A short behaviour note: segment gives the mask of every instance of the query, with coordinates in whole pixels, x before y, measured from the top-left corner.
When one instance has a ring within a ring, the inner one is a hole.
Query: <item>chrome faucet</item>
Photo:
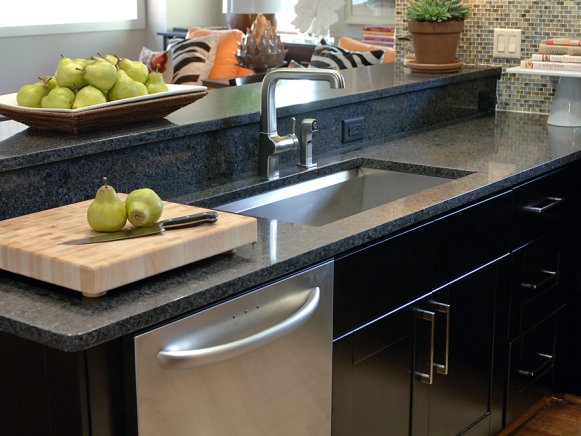
[[[261,93],[261,113],[258,161],[258,168],[259,176],[269,179],[275,179],[279,177],[279,153],[298,147],[299,141],[294,131],[294,122],[292,130],[288,135],[282,136],[278,135],[275,96],[275,90],[277,82],[282,79],[295,80],[318,80],[327,81],[331,88],[345,88],[344,77],[337,71],[329,69],[322,69],[302,68],[298,69],[280,68],[267,73],[263,79]]]

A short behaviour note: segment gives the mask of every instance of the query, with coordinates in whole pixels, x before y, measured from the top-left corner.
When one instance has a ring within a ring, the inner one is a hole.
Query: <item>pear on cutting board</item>
[[[125,226],[127,219],[127,212],[124,203],[119,199],[115,190],[112,186],[108,184],[107,178],[103,176],[103,184],[98,190],[94,200],[90,205],[87,211],[87,219],[90,226],[95,230],[101,232],[112,232],[120,230]]]

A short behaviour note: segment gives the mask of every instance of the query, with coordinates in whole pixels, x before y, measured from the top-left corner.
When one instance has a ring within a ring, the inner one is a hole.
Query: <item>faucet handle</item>
[[[311,118],[306,118],[301,121],[300,132],[301,136],[300,145],[299,162],[298,166],[305,169],[315,168],[317,164],[313,162],[313,132],[319,130],[318,120]]]
[[[295,150],[299,144],[300,146],[298,137],[296,134],[296,126],[297,122],[295,117],[291,117],[291,123],[290,130],[287,136],[292,139],[293,143],[292,148],[292,150]]]

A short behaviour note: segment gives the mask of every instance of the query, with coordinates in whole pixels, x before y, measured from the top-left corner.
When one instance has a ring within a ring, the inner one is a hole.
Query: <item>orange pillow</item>
[[[384,63],[390,63],[395,62],[395,49],[378,45],[374,45],[365,43],[352,38],[346,37],[341,37],[338,41],[338,46],[341,48],[352,51],[364,51],[383,50],[385,54],[384,55]]]
[[[186,39],[211,35],[218,35],[218,45],[214,65],[209,75],[209,79],[232,78],[245,76],[254,73],[254,71],[239,66],[235,53],[238,49],[238,45],[244,35],[243,32],[237,29],[225,30],[215,30],[196,27],[190,27],[186,35]]]

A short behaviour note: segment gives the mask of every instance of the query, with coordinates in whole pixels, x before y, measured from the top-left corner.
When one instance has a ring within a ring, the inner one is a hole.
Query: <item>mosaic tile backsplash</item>
[[[550,37],[581,38],[581,0],[464,0],[471,8],[471,16],[467,19],[458,50],[458,58],[466,63],[502,66],[504,71],[509,67],[520,65],[519,59],[493,59],[493,28],[507,28],[522,29],[522,60],[536,53],[541,42]],[[540,113],[548,113],[557,84],[558,78],[545,76],[519,75],[504,72],[498,84],[497,95],[498,101],[497,106],[498,110]],[[396,5],[396,35],[401,36],[408,35],[405,11],[409,0],[397,0]],[[402,59],[406,42],[397,44],[398,59]]]

